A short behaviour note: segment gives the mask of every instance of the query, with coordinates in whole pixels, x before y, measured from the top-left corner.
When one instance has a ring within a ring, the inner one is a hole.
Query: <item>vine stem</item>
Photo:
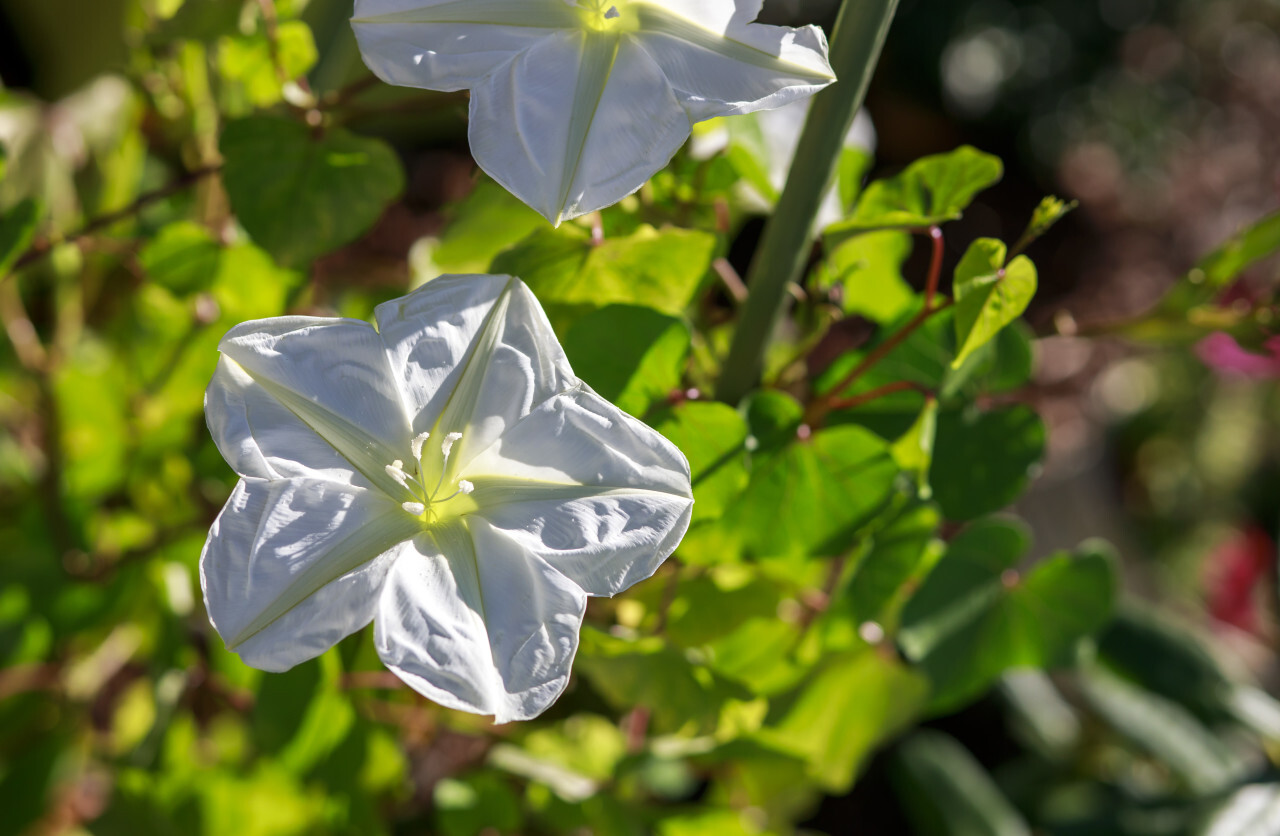
[[[749,292],[719,383],[717,398],[735,405],[759,382],[766,345],[787,304],[786,287],[799,281],[813,243],[813,222],[822,197],[836,171],[843,142],[862,103],[899,0],[846,0],[841,9],[832,35],[831,64],[839,81],[816,95],[800,138],[785,188],[766,227],[746,280]]]
[[[15,274],[23,268],[48,255],[58,244],[83,238],[110,227],[119,222],[136,215],[148,206],[184,190],[221,169],[221,165],[209,165],[191,171],[159,189],[140,196],[127,206],[91,220],[78,230],[64,237],[40,240],[16,260],[9,274]]]

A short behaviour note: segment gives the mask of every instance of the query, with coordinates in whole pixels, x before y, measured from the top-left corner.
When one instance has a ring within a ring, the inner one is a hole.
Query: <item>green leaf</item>
[[[244,97],[245,101],[254,108],[266,108],[282,100],[282,79],[291,80],[305,75],[316,63],[318,52],[310,27],[300,20],[281,21],[276,30],[276,40],[274,50],[266,34],[228,36],[221,39],[218,46],[218,66],[224,80]]]
[[[184,294],[206,289],[212,284],[220,269],[222,249],[205,227],[189,221],[178,221],[163,228],[144,247],[139,256],[140,263],[152,281],[175,293]]]
[[[737,411],[722,403],[706,401],[685,401],[662,410],[652,417],[651,425],[676,445],[685,455],[690,463],[694,496],[692,522],[717,519],[737,498],[747,485],[746,455],[747,423]]]
[[[665,399],[680,385],[691,342],[688,327],[680,320],[646,307],[627,305],[611,305],[588,313],[575,321],[565,336],[563,346],[575,372],[601,395],[632,415],[642,417],[652,404]]]
[[[491,179],[482,179],[464,199],[446,210],[451,219],[431,249],[429,257],[435,268],[427,278],[443,273],[485,273],[495,256],[517,243],[533,232],[546,226],[546,220]]]
[[[819,286],[839,289],[840,302],[845,314],[861,315],[881,324],[893,322],[911,307],[915,294],[902,276],[902,267],[912,250],[912,239],[908,233],[890,230],[871,233],[843,241],[829,252],[818,274]]]
[[[1036,207],[1029,222],[1028,226],[1019,240],[1014,251],[1022,251],[1033,242],[1046,233],[1069,213],[1078,207],[1078,201],[1067,202],[1055,196],[1046,196]]]
[[[932,493],[928,478],[932,461],[937,427],[938,401],[932,397],[927,398],[918,418],[908,431],[893,443],[891,451],[895,460],[900,468],[914,476],[919,496],[924,499],[928,499]]]
[[[891,780],[915,832],[921,836],[1030,836],[1032,829],[1003,794],[981,764],[954,738],[938,731],[922,730],[914,733],[895,750],[891,766]]]
[[[837,184],[841,210],[844,214],[852,211],[862,191],[863,181],[872,165],[874,159],[869,151],[858,147],[846,146],[841,150],[837,171]]]
[[[25,251],[30,247],[38,228],[43,209],[39,202],[27,197],[0,216],[0,280],[5,277]]]
[[[869,550],[857,565],[845,594],[857,622],[874,621],[891,628],[896,620],[895,604],[906,594],[905,585],[928,570],[940,555],[941,543],[936,539],[941,517],[936,508],[928,504],[919,503],[906,506],[882,528],[871,535]]]
[[[793,441],[804,416],[804,407],[794,397],[778,390],[768,389],[754,393],[747,403],[747,419],[753,441],[751,448],[759,454],[775,450]]]
[[[476,836],[487,831],[513,833],[521,830],[522,820],[520,800],[511,786],[498,775],[491,772],[480,772],[459,778],[446,777],[435,784],[432,800],[438,831],[445,836]]]
[[[1003,174],[1003,165],[999,158],[965,145],[949,153],[922,158],[893,178],[874,181],[866,188],[854,209],[852,216],[827,228],[825,235],[838,236],[880,229],[922,228],[958,219],[977,193],[998,182]]]
[[[1110,616],[1116,586],[1111,556],[1096,545],[1085,544],[1075,555],[1060,554],[1038,564],[1024,574],[1014,568],[1029,543],[1024,529],[999,520],[988,520],[973,524],[954,539],[945,554],[903,610],[898,642],[907,657],[918,664],[935,686],[929,708],[936,713],[952,710],[984,692],[1005,670],[1022,667],[1046,667],[1064,662],[1077,641],[1102,629]]]
[[[1158,310],[1172,314],[1183,314],[1214,299],[1220,291],[1236,279],[1253,264],[1280,251],[1280,211],[1267,216],[1228,240],[1206,256],[1173,287],[1158,306]]]
[[[844,426],[820,430],[805,440],[797,440],[774,453],[758,458],[745,494],[721,522],[733,532],[745,552],[751,556],[799,559],[808,556],[832,556],[850,548],[854,534],[887,502],[898,470],[884,441],[860,427]]]
[[[999,510],[1009,505],[1021,494],[1044,451],[1046,434],[1043,422],[1034,411],[1023,404],[982,413],[970,411],[944,412],[939,415],[929,482],[933,492],[932,496],[948,519],[956,521],[971,520]]]
[[[575,668],[607,702],[621,712],[641,705],[651,710],[654,729],[660,732],[678,732],[711,733],[717,726],[727,702],[752,699],[750,693],[740,686],[726,681],[703,666],[695,664],[684,653],[655,637],[636,641],[623,640],[589,627],[583,627]]]
[[[593,243],[587,231],[568,223],[557,229],[537,232],[493,260],[490,272],[520,276],[545,305],[595,308],[617,303],[646,306],[677,317],[689,306],[715,255],[716,236],[704,232],[674,228],[658,230],[644,226],[629,235]]]
[[[385,143],[335,129],[318,136],[303,123],[260,115],[232,122],[223,131],[220,146],[225,159],[223,177],[231,205],[242,225],[259,245],[285,266],[301,266],[354,240],[371,227],[389,203],[403,188],[403,173],[397,156]]]
[[[907,726],[921,709],[929,691],[927,682],[892,659],[871,650],[830,655],[789,701],[781,702],[756,737],[780,750],[803,758],[810,776],[832,795],[848,792],[857,773],[875,748]]]
[[[975,351],[989,342],[1006,326],[1013,322],[1025,311],[1037,289],[1037,274],[1034,264],[1024,256],[1019,256],[1005,266],[1006,247],[1002,242],[992,239],[979,239],[973,242],[956,269],[954,289],[956,301],[955,323],[957,344],[961,347],[951,365],[956,369]]]

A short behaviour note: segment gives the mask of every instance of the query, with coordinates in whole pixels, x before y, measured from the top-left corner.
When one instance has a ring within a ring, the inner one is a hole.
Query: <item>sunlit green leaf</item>
[[[700,231],[671,228],[659,230],[644,226],[631,235],[594,242],[586,231],[568,223],[557,229],[537,232],[493,260],[491,272],[521,276],[545,305],[590,308],[616,303],[648,306],[672,316],[681,315],[691,302],[714,257],[716,237]]]
[[[904,232],[890,230],[865,234],[842,242],[829,252],[818,274],[820,286],[839,287],[841,305],[847,314],[858,314],[880,323],[889,323],[901,316],[911,305],[916,295],[902,276],[902,267],[912,250],[911,236]]]
[[[223,179],[236,217],[258,244],[284,265],[299,266],[350,242],[371,227],[392,199],[404,188],[403,170],[394,152],[380,140],[359,137],[337,128],[319,134],[301,122],[255,115],[226,125],[219,144],[224,158]]]
[[[576,373],[601,395],[631,414],[642,417],[652,404],[665,398],[680,386],[684,363],[690,348],[690,331],[682,321],[649,308],[630,305],[611,305],[586,314],[574,322],[565,336],[563,347]]]
[[[180,294],[205,289],[212,283],[220,268],[221,248],[206,228],[192,222],[180,221],[164,227],[143,249],[139,255],[139,261],[150,278],[163,287]]]
[[[248,36],[240,35],[223,37],[218,43],[218,65],[224,80],[230,85],[237,87],[251,106],[258,108],[268,107],[281,101],[283,83],[304,76],[314,65],[318,57],[317,49],[310,27],[301,20],[282,21],[276,28],[274,45],[264,31]]]
[[[922,158],[894,177],[873,182],[866,187],[849,218],[827,228],[826,235],[835,236],[888,228],[923,228],[959,218],[976,194],[999,181],[1004,172],[1000,159],[963,145],[953,152]]]
[[[450,221],[430,249],[429,258],[440,273],[483,273],[497,254],[514,245],[531,233],[546,226],[546,220],[492,180],[482,179],[464,199],[448,209]]]
[[[941,545],[935,545],[941,518],[935,506],[917,503],[907,506],[871,537],[869,550],[859,562],[848,587],[847,598],[857,622],[874,621],[891,627],[896,620],[895,603],[900,606],[906,583],[926,571],[937,558]]]
[[[915,477],[918,491],[921,498],[928,499],[932,493],[928,478],[933,456],[937,426],[938,403],[935,397],[926,398],[925,404],[912,427],[891,445],[892,454],[899,467]]]
[[[976,350],[990,342],[998,332],[1018,318],[1025,311],[1037,289],[1037,274],[1034,264],[1022,255],[1005,264],[1006,248],[1002,242],[992,239],[977,239],[970,247],[956,269],[954,289],[956,304],[954,319],[959,350],[951,365],[957,368]]]
[[[686,401],[658,411],[651,419],[652,425],[682,451],[690,463],[695,503],[691,518],[695,522],[719,518],[742,492],[749,480],[745,465],[748,430],[746,422],[738,412],[725,404],[707,401]]]

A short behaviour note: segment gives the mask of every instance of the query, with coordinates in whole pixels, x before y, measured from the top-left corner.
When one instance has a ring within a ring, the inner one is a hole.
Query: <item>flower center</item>
[[[411,498],[400,505],[409,514],[419,519],[424,527],[429,527],[475,510],[477,505],[470,497],[475,485],[465,479],[447,482],[449,456],[455,443],[462,438],[461,433],[453,432],[447,434],[439,447],[440,453],[438,457],[425,446],[431,434],[424,432],[415,437],[410,444],[411,460],[408,466],[400,459],[385,467],[387,474],[405,489]]]
[[[615,33],[634,31],[639,28],[639,21],[637,12],[633,5],[626,0],[577,0],[576,7],[585,29],[591,31]]]

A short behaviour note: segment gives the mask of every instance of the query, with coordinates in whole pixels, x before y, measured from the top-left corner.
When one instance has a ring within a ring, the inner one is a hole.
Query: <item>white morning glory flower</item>
[[[763,0],[356,0],[353,24],[365,63],[388,83],[446,91],[471,89],[469,141],[477,163],[504,187],[555,223],[610,205],[633,192],[671,159],[697,121],[777,107],[815,92],[833,81],[824,33],[814,25],[797,29],[752,23]]]
[[[692,503],[689,466],[680,452],[656,432],[605,401],[574,376],[536,298],[520,280],[503,276],[447,276],[375,309],[376,327],[359,320],[292,316],[248,322],[233,328],[222,341],[219,365],[206,395],[207,422],[223,456],[242,477],[210,531],[201,559],[201,581],[210,618],[227,645],[253,667],[280,672],[321,653],[374,620],[376,648],[384,663],[415,690],[443,705],[508,721],[534,717],[550,705],[566,686],[588,595],[612,595],[651,575],[676,546],[688,525]]]

